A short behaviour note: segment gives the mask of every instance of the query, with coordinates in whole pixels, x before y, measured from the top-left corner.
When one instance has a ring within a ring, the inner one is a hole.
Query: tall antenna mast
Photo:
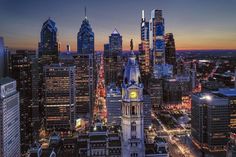
[[[85,13],[85,19],[87,19],[87,10],[85,5],[85,11],[84,9]]]

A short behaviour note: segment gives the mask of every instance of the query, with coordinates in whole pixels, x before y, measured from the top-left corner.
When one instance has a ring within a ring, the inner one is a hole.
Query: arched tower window
[[[131,113],[131,115],[136,115],[136,110],[135,106],[132,106]]]
[[[131,138],[136,138],[136,122],[132,122],[131,125]]]

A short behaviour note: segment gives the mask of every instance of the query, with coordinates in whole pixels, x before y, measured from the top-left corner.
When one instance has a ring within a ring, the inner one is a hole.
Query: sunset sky
[[[67,42],[71,45],[72,50],[76,50],[77,33],[84,18],[84,6],[87,5],[87,15],[90,23],[95,34],[95,50],[103,50],[103,45],[108,42],[108,37],[116,27],[123,37],[123,50],[129,49],[129,41],[133,37],[136,50],[137,46],[140,41],[140,32],[141,10],[144,9],[146,18],[150,20],[150,13],[152,9],[162,9],[165,20],[166,33],[171,32],[174,34],[177,49],[236,49],[236,0],[0,0],[0,36],[4,36],[5,45],[13,49],[25,48],[30,49],[37,49],[42,25],[49,17],[55,21],[58,29],[58,40],[61,44],[61,50],[65,50]]]

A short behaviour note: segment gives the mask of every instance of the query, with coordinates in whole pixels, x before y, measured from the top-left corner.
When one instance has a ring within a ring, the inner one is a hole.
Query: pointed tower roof
[[[115,28],[113,32],[111,33],[114,34],[120,34],[116,28]]]
[[[131,54],[130,55],[127,63],[125,67],[124,78],[123,82],[125,83],[123,84],[140,84],[141,82],[141,77],[140,72],[139,65],[136,59],[136,57],[133,51],[133,40],[131,40],[130,43],[131,50]]]
[[[56,24],[50,17],[43,23],[42,29],[48,28],[49,29],[52,31],[57,31]]]

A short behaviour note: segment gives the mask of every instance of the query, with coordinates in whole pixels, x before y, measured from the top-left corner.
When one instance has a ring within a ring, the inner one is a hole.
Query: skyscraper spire
[[[84,9],[85,13],[85,19],[87,19],[87,10],[85,5],[85,11]]]
[[[145,14],[143,9],[142,12],[142,21],[145,21]]]

